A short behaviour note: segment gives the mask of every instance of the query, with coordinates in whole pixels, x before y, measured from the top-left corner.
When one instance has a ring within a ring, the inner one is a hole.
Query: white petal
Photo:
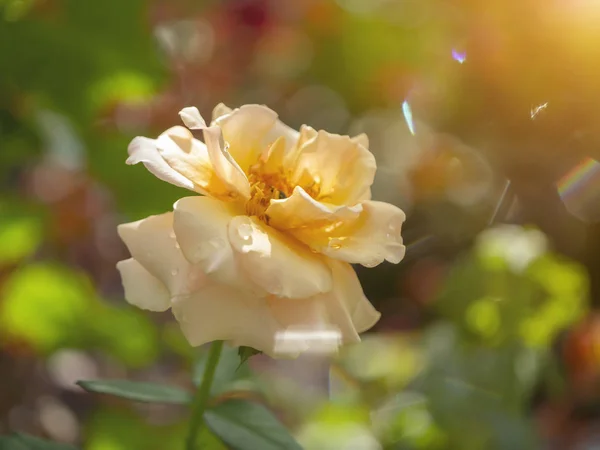
[[[170,128],[157,139],[157,146],[160,154],[171,167],[191,180],[199,187],[198,191],[223,200],[231,200],[241,196],[249,196],[249,186],[245,175],[237,168],[232,165],[223,154],[222,148],[218,142],[220,134],[204,132],[206,144],[194,138],[189,130],[180,126]]]
[[[282,230],[323,225],[356,219],[362,210],[362,206],[360,204],[352,206],[341,206],[320,202],[314,199],[300,186],[296,186],[291,196],[286,199],[280,199],[271,200],[271,203],[266,213],[269,218],[269,223],[276,228]]]
[[[169,166],[159,153],[156,144],[156,140],[143,137],[135,137],[129,145],[128,150],[129,157],[125,163],[132,165],[142,162],[147,169],[158,178],[174,185],[188,189],[193,191],[197,188],[193,182]]]
[[[174,230],[183,253],[188,260],[199,267],[211,279],[216,282],[231,286],[248,289],[255,293],[257,289],[243,274],[234,256],[234,252],[229,241],[228,226],[232,218],[241,212],[234,209],[235,205],[219,201],[206,197],[186,197],[177,201],[174,206]]]
[[[312,253],[309,249],[254,218],[246,216],[239,216],[232,219],[229,225],[229,239],[235,252],[235,257],[249,278],[269,293],[280,297],[299,298],[308,297],[331,290],[331,279],[330,270],[320,257]]]
[[[207,127],[206,123],[196,107],[187,107],[178,112],[184,124],[190,129],[195,130],[201,129],[204,133],[205,143],[210,160],[217,176],[227,184],[233,192],[245,198],[250,198],[250,188],[246,176],[237,163],[227,151],[226,146],[221,130],[218,126]]]
[[[129,303],[140,308],[152,311],[166,311],[170,306],[170,294],[165,285],[158,279],[149,272],[140,264],[132,258],[117,263],[117,268],[120,272],[125,293],[125,297]]]
[[[220,103],[213,109],[212,116],[212,120],[213,122],[220,117],[230,113],[234,110],[231,108],[222,103]]]
[[[244,172],[226,148],[221,130],[218,126],[204,128],[204,136],[209,155],[214,169],[217,175],[229,185],[232,190],[242,197],[248,199],[250,198],[250,186],[247,178]]]
[[[136,222],[119,225],[118,230],[120,236],[128,248],[133,258],[138,262],[149,272],[163,283],[172,295],[176,295],[192,291],[203,282],[203,277],[198,268],[193,268],[183,255],[178,246],[173,229],[173,213],[164,213],[166,214],[152,216]]]
[[[379,319],[381,315],[373,306],[365,296],[363,292],[362,287],[354,269],[347,263],[339,261],[330,261],[329,263],[332,270],[334,282],[334,293],[341,309],[342,305],[348,312],[354,326],[357,332],[361,333],[371,328]]]
[[[191,345],[196,346],[216,340],[226,340],[237,346],[249,346],[269,354],[273,354],[275,333],[280,329],[279,324],[275,321],[264,299],[255,298],[239,290],[217,284],[210,284],[191,295],[174,298],[172,309],[175,316],[179,323],[184,334]]]
[[[186,127],[193,130],[196,129],[203,129],[207,127],[206,123],[199,111],[196,107],[187,107],[182,109],[179,113],[180,117],[184,123]]]

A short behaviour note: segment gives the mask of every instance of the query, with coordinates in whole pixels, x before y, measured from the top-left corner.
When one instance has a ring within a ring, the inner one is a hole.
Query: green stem
[[[210,396],[210,390],[215,373],[219,360],[223,346],[223,341],[214,341],[211,345],[206,366],[201,383],[194,398],[192,406],[192,412],[186,444],[186,450],[196,450],[196,442],[200,429],[203,424],[203,415]]]

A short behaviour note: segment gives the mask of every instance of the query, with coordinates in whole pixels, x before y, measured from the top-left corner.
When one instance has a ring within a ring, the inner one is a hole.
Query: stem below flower
[[[197,437],[203,422],[203,415],[210,396],[210,390],[215,373],[219,360],[223,346],[224,341],[214,341],[211,345],[206,366],[201,383],[194,398],[192,406],[192,414],[190,420],[188,434],[186,442],[186,450],[195,450]]]

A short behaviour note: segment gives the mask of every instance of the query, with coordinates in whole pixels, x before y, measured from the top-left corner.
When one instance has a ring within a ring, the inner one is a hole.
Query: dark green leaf
[[[238,350],[238,354],[240,358],[240,364],[244,364],[250,357],[260,354],[262,354],[262,352],[251,347],[244,346],[240,346]]]
[[[224,346],[216,370],[214,379],[211,388],[211,395],[217,395],[231,389],[233,384],[237,381],[248,379],[251,375],[247,366],[241,366],[239,357],[236,348]],[[204,351],[199,357],[195,365],[193,379],[196,385],[200,384],[205,371],[208,356],[208,352]]]
[[[298,450],[302,449],[288,431],[269,410],[260,404],[238,399],[223,402],[205,412],[205,420],[211,431],[234,450]]]
[[[150,383],[136,382],[125,380],[93,380],[91,381],[78,381],[77,384],[87,391],[97,393],[112,395],[119,397],[142,402],[157,403],[186,404],[190,402],[192,397],[187,391],[171,386]]]
[[[32,436],[15,433],[15,434],[8,436],[0,437],[0,450],[76,450],[75,447],[65,444],[61,444],[37,438]]]

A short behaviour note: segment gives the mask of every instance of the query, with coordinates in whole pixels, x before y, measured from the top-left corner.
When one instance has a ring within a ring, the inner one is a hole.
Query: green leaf
[[[32,436],[16,433],[9,436],[0,437],[0,450],[76,450],[75,447],[65,444],[61,444],[37,438]]]
[[[300,446],[287,430],[269,410],[262,405],[248,401],[235,399],[221,403],[207,411],[204,416],[207,425],[211,430],[215,434],[234,450],[301,450]]]
[[[0,313],[0,328],[8,335],[22,339],[41,352],[48,353],[60,347],[69,346],[75,347],[82,344],[82,338],[88,331],[86,325],[89,317],[93,317],[98,304],[95,300],[93,286],[86,276],[67,267],[46,263],[33,263],[13,272],[3,285]]]
[[[77,384],[87,391],[91,392],[111,395],[136,401],[152,403],[186,404],[190,402],[192,398],[191,394],[186,391],[176,387],[151,383],[129,381],[127,380],[92,380],[90,381],[78,381]]]
[[[240,346],[238,350],[238,354],[240,359],[240,365],[245,363],[250,357],[260,354],[262,354],[262,352],[251,347],[244,346]]]
[[[241,366],[240,359],[235,348],[224,345],[216,370],[214,379],[210,389],[213,396],[225,392],[234,388],[236,383],[246,381],[252,376],[247,366]],[[200,384],[205,371],[208,356],[208,352],[204,351],[198,359],[195,365],[193,379],[196,385]]]
[[[0,264],[6,264],[15,263],[33,254],[40,244],[43,236],[42,223],[38,217],[22,215],[14,216],[0,218]]]

